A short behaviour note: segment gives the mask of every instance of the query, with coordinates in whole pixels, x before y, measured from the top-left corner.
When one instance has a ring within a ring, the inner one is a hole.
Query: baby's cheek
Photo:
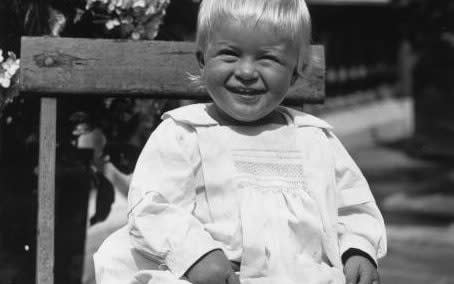
[[[205,69],[204,76],[207,82],[207,83],[214,84],[218,85],[223,83],[228,76],[228,70],[227,70],[221,66],[214,63],[209,64],[211,65],[207,65],[207,68]]]

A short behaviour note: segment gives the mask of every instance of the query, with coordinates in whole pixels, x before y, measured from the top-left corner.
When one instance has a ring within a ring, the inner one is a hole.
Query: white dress
[[[135,259],[134,263],[122,266],[113,263],[106,247],[102,247],[95,258],[98,284],[109,283],[125,283],[110,275],[121,275],[131,283],[188,283],[180,278],[196,260],[213,249],[221,248],[230,260],[240,262],[240,283],[337,284],[345,283],[339,256],[349,248],[359,248],[376,259],[386,253],[386,238],[383,220],[365,180],[360,171],[325,122],[309,115],[286,108],[279,109],[288,119],[288,125],[269,124],[257,127],[222,125],[208,114],[207,109],[212,105],[196,104],[165,113],[163,122],[151,136],[138,161],[129,193],[129,251],[156,265],[144,269],[137,265],[137,257],[119,255],[120,259]]]

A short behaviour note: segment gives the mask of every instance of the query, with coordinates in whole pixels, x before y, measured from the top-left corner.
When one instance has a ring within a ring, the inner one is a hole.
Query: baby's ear
[[[201,69],[203,69],[205,65],[204,56],[203,52],[199,50],[196,53],[197,62],[198,62],[200,70]]]

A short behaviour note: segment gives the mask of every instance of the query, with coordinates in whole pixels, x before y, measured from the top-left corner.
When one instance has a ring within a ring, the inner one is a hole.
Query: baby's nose
[[[258,77],[258,72],[254,63],[252,60],[246,59],[239,61],[237,66],[235,70],[235,75],[239,80],[246,81],[253,81],[257,79]]]

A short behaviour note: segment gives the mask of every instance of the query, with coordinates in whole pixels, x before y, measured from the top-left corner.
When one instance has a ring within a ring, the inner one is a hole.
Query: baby
[[[304,74],[310,55],[310,17],[304,0],[203,0],[199,11],[196,55],[202,72],[197,80],[208,92],[214,103],[192,105],[173,110],[163,115],[163,121],[150,137],[136,165],[129,192],[129,216],[127,244],[133,253],[117,263],[105,255],[108,244],[104,245],[96,257],[97,283],[169,283],[222,284],[226,283],[297,284],[379,283],[376,260],[386,254],[386,237],[383,219],[363,175],[334,134],[329,124],[308,114],[280,106],[290,86]]]

